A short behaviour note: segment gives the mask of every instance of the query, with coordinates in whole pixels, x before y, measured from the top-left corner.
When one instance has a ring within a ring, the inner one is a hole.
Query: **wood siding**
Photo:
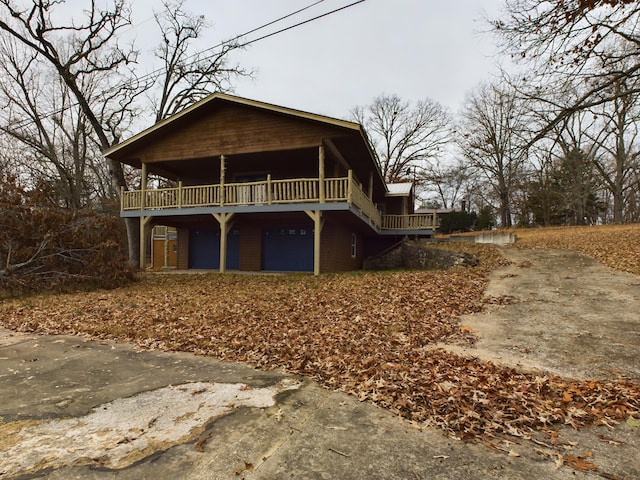
[[[240,229],[240,271],[260,271],[262,263],[262,226],[259,224],[244,222],[236,224],[236,228]]]
[[[362,235],[358,234],[350,228],[339,223],[326,221],[322,231],[321,249],[321,272],[332,272],[357,270],[362,267],[363,255],[363,242]],[[357,237],[356,258],[351,257],[352,233],[356,233]]]
[[[178,253],[177,256],[177,269],[189,269],[189,260],[188,256],[189,248],[189,230],[185,228],[181,228],[177,230]]]
[[[189,117],[189,121],[176,121],[170,131],[162,131],[162,136],[153,139],[153,143],[147,143],[130,155],[146,163],[150,163],[169,160],[183,160],[197,158],[216,157],[222,154],[229,155],[303,148],[321,145],[324,138],[338,137],[345,134],[343,130],[337,127],[308,120],[301,120],[273,112],[253,109],[241,105],[223,104],[210,107]]]

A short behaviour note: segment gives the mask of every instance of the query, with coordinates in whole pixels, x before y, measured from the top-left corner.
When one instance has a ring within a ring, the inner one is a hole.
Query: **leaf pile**
[[[458,316],[480,310],[488,273],[503,261],[492,247],[468,244],[460,247],[472,251],[482,259],[480,267],[433,271],[326,275],[316,278],[304,275],[273,276],[259,275],[148,275],[135,285],[115,290],[71,295],[31,297],[0,305],[0,323],[19,331],[74,334],[131,341],[145,348],[194,352],[232,361],[247,361],[262,369],[283,368],[315,379],[330,388],[349,392],[364,401],[372,401],[410,420],[437,425],[455,435],[465,438],[503,434],[524,435],[529,431],[560,423],[577,426],[618,421],[640,413],[640,386],[620,382],[570,381],[557,377],[541,377],[454,354],[433,347],[436,342],[468,342],[468,333],[459,327]]]
[[[98,288],[110,288],[123,285],[132,280],[135,273],[128,267],[125,254],[121,221],[111,213],[102,212],[92,209],[75,209],[64,208],[57,204],[52,185],[38,183],[31,191],[21,186],[16,178],[0,172],[0,298],[13,294],[46,289],[54,290]]]
[[[593,258],[612,268],[640,275],[640,224],[621,225],[586,226],[578,227],[556,227],[524,229],[514,230],[518,238],[516,246],[522,248],[551,248],[575,250]]]

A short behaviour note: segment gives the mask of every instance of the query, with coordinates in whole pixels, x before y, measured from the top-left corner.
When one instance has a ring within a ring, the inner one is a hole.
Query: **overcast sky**
[[[489,29],[482,19],[484,12],[495,17],[504,0],[367,0],[345,10],[250,45],[246,50],[234,54],[233,59],[244,67],[255,69],[254,79],[238,81],[234,93],[241,96],[326,115],[345,118],[353,106],[367,104],[380,93],[395,93],[404,99],[414,101],[427,97],[434,99],[455,112],[463,102],[465,94],[479,82],[490,79],[497,71],[492,35],[480,33]],[[186,0],[186,10],[205,16],[213,25],[200,45],[204,49],[311,4],[317,0]],[[355,0],[325,0],[319,4],[292,18],[250,35],[248,40],[349,4]],[[134,23],[148,21],[153,8],[159,8],[155,0],[134,0]]]

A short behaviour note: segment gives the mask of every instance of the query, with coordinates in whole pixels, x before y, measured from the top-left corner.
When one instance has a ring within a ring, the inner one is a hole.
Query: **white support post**
[[[144,271],[146,268],[146,237],[147,226],[153,217],[151,216],[140,216],[140,252],[139,251],[140,258],[140,269]]]
[[[141,210],[144,210],[146,206],[146,199],[147,179],[148,174],[147,167],[146,163],[141,163],[141,170]]]
[[[305,210],[305,212],[314,222],[314,276],[318,276],[320,273],[321,249],[321,234],[324,222],[321,210],[309,211],[311,210]]]
[[[225,202],[225,185],[224,187],[225,179],[225,171],[226,167],[225,162],[225,156],[221,154],[220,159],[220,206],[224,206]]]
[[[226,273],[226,265],[227,243],[227,235],[230,225],[229,221],[234,215],[234,213],[214,213],[212,214],[220,224],[220,260],[219,273]]]
[[[320,144],[319,149],[319,203],[325,203],[325,153],[324,146]]]

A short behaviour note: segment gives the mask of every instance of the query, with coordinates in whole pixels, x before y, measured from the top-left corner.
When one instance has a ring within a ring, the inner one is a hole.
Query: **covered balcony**
[[[397,215],[384,215],[362,187],[353,177],[351,169],[346,177],[328,178],[323,179],[317,178],[272,179],[270,174],[262,181],[185,186],[180,182],[173,188],[145,189],[121,192],[121,213],[122,217],[189,215],[195,213],[257,213],[287,211],[302,211],[311,209],[332,210],[352,209],[379,234],[419,234],[429,230],[432,234],[437,227],[436,213]]]

